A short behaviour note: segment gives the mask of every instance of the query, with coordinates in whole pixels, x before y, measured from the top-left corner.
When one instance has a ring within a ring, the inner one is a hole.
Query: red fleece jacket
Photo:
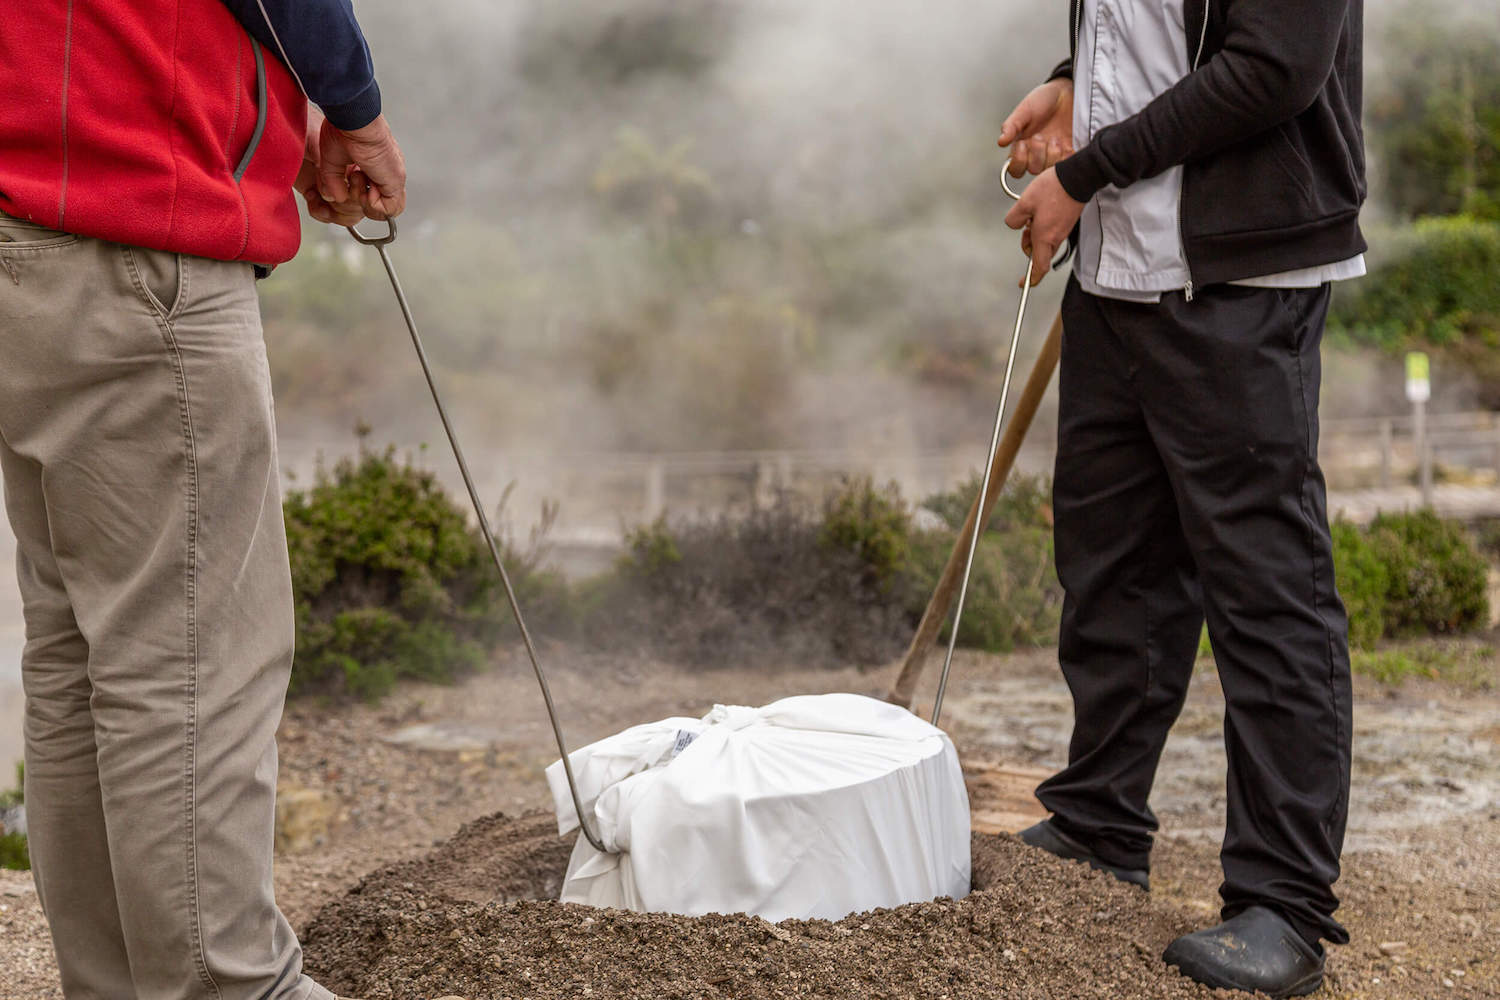
[[[263,51],[219,0],[27,0],[9,5],[0,23],[0,211],[63,231],[144,247],[268,265],[290,260],[300,244],[300,223],[292,186],[303,157],[307,103],[294,78],[273,53]]]

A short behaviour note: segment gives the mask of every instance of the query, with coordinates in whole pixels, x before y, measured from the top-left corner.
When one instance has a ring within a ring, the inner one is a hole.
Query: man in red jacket
[[[329,992],[302,975],[299,942],[273,900],[272,861],[277,729],[293,655],[293,609],[280,499],[270,382],[255,293],[255,276],[296,253],[300,231],[294,186],[315,218],[336,224],[397,215],[403,209],[405,173],[399,149],[383,117],[368,51],[347,0],[42,0],[11,6],[0,23],[0,438],[5,503],[15,535],[25,617],[26,795],[34,872],[68,998],[327,1000]],[[327,112],[309,128],[308,97]]]

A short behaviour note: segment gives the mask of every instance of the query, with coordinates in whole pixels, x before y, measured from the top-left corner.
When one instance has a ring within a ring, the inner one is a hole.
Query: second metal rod
[[[1003,423],[1035,261],[1029,257],[1015,325],[1010,345],[1002,386],[976,509],[976,517],[969,543],[963,576],[955,607],[949,640],[935,698],[931,722],[934,727],[938,725],[959,631],[960,624],[979,540],[986,527],[984,523],[985,502],[992,480],[995,456],[1002,431]]]
[[[387,245],[394,237],[395,228],[392,222],[390,238],[373,241],[354,233],[356,239],[376,247],[394,290],[436,407],[503,586],[542,694],[566,776],[582,834],[593,847],[602,853],[609,853],[601,839],[590,829],[585,815],[565,740],[550,690],[508,573],[505,568],[476,487],[439,391],[414,319],[395,269],[387,253]]]

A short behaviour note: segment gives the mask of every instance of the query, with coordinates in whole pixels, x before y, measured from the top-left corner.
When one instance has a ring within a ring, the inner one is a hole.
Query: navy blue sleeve
[[[265,49],[285,61],[309,99],[320,107],[333,126],[347,131],[366,126],[381,113],[381,98],[369,49],[349,0],[223,0],[227,7]]]

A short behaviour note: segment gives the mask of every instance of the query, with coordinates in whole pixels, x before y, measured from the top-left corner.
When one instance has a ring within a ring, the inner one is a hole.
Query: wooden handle
[[[1062,332],[1062,319],[1059,313],[1052,326],[996,448],[989,491],[984,498],[976,497],[905,656],[897,680],[886,697],[886,701],[909,708],[928,656],[947,617],[960,583],[970,539],[976,523],[988,523],[1022,444],[1028,432],[1058,363]],[[982,498],[983,514],[978,513]]]

